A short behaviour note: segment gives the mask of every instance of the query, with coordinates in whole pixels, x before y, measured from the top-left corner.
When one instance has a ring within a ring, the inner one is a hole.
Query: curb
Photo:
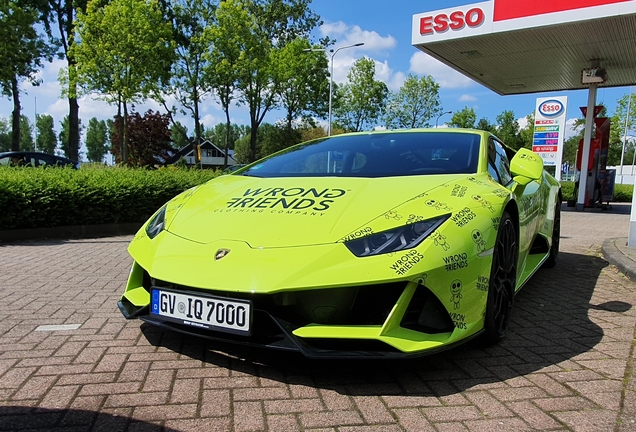
[[[73,239],[94,238],[116,236],[135,234],[141,227],[144,223],[124,223],[120,224],[85,225],[54,227],[8,230],[0,231],[0,241],[6,242],[47,239]]]
[[[636,262],[625,255],[619,248],[616,243],[618,241],[625,241],[625,238],[609,238],[604,241],[601,248],[603,256],[609,263],[614,265],[625,275],[632,281],[636,282]]]

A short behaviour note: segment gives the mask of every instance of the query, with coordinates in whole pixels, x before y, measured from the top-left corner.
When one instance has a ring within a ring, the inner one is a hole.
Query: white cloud
[[[471,79],[465,76],[430,56],[422,52],[418,51],[411,57],[410,64],[410,71],[422,75],[431,75],[440,86],[442,88],[463,88],[472,86],[474,83]]]
[[[321,26],[319,30],[321,34],[321,36],[325,37],[330,36],[328,37],[334,38],[343,35],[347,32],[348,27],[342,20],[337,22],[329,22],[325,23]]]
[[[206,127],[212,127],[219,123],[225,123],[224,119],[211,114],[207,114],[201,118],[201,123]]]
[[[337,44],[331,48],[336,49],[340,47],[359,43],[363,41],[364,45],[356,48],[366,51],[383,51],[395,48],[397,44],[397,40],[393,36],[389,35],[385,37],[381,36],[377,32],[364,30],[359,25],[349,26],[341,21],[334,23],[325,23],[320,28],[320,32],[323,37],[329,37],[337,40]]]
[[[405,74],[401,72],[395,72],[389,67],[388,61],[380,62],[375,59],[375,65],[376,79],[384,82],[390,90],[395,91],[399,90],[403,84],[406,78]]]
[[[363,46],[347,48],[339,51],[333,56],[333,78],[336,83],[347,83],[347,76],[350,69],[361,56],[360,52],[365,52],[369,58],[372,58],[371,53],[377,54],[394,49],[397,45],[397,41],[392,35],[382,36],[374,31],[367,31],[356,25],[350,26],[341,21],[322,24],[320,28],[320,33],[323,38],[327,36],[338,41],[329,51],[363,42]],[[386,83],[390,89],[396,90],[403,84],[405,77],[401,72],[396,73],[392,70],[386,60],[382,61],[374,58],[376,65],[376,78]],[[328,59],[334,52],[327,52]]]
[[[58,74],[60,69],[67,64],[62,60],[56,59],[50,63],[46,63],[43,68],[35,74],[34,78],[41,82],[41,85],[33,86],[28,79],[21,83],[21,90],[30,96],[37,98],[39,97],[42,100],[46,98],[58,98],[61,94],[61,88],[58,82]]]
[[[467,94],[464,94],[460,96],[459,101],[462,102],[472,102],[477,101],[477,98],[471,95]]]
[[[363,30],[358,26],[353,26],[348,33],[342,43],[348,45],[362,42],[365,44],[359,48],[364,51],[383,51],[392,49],[396,47],[397,43],[396,39],[393,36],[389,35],[385,37],[380,36],[377,32]]]
[[[520,129],[524,129],[528,125],[528,121],[526,117],[522,117],[522,118],[517,119],[517,123],[519,124]]]
[[[574,123],[580,119],[574,118],[570,119],[567,119],[565,125],[566,126],[565,131],[565,140],[566,140],[575,135],[580,131],[574,127]]]
[[[397,72],[392,75],[392,76],[387,85],[390,90],[396,91],[400,89],[404,83],[406,79],[406,75],[402,72]]]
[[[359,58],[351,56],[349,53],[346,54],[343,52],[337,56],[333,58],[333,78],[334,82],[338,83],[342,83],[347,82],[347,76],[351,68],[355,62]]]

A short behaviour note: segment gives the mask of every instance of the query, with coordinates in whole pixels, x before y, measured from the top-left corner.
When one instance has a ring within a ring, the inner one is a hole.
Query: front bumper
[[[309,340],[295,336],[291,325],[270,315],[263,311],[256,312],[262,315],[262,319],[268,319],[277,327],[278,333],[267,338],[253,338],[246,339],[226,333],[202,331],[197,328],[154,319],[146,315],[138,317],[143,321],[162,328],[193,336],[199,337],[209,340],[235,344],[243,346],[273,349],[281,351],[298,352],[308,358],[317,359],[394,359],[419,357],[434,354],[449,349],[466,342],[482,333],[480,331],[455,342],[438,345],[422,351],[408,352],[403,352],[374,339],[334,339],[322,341],[324,348],[315,340]]]
[[[309,358],[402,358],[426,355],[448,349],[477,335],[481,330],[474,325],[468,328],[457,328],[439,300],[427,287],[417,282],[402,281],[389,283],[341,288],[298,291],[272,294],[237,293],[195,289],[153,279],[135,262],[129,282],[129,288],[117,305],[126,319],[138,318],[150,324],[182,333],[217,341],[256,347],[298,352]],[[247,336],[200,328],[166,320],[149,312],[149,294],[152,287],[175,290],[194,295],[211,295],[251,301],[254,305],[252,319],[252,333]],[[324,310],[333,310],[329,315]]]

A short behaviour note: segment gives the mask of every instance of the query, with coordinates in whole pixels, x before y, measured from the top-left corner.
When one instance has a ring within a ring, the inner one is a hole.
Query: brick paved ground
[[[633,357],[636,316],[636,287],[598,256],[599,244],[607,237],[626,237],[630,217],[620,207],[618,213],[564,212],[561,260],[555,269],[540,271],[517,297],[511,332],[503,344],[485,350],[471,344],[439,355],[406,362],[381,362],[309,361],[296,356],[233,349],[182,336],[123,319],[115,305],[129,271],[130,261],[125,250],[130,236],[92,240],[48,241],[0,244],[0,430],[130,430],[271,431],[518,431],[523,430],[636,431],[636,390]],[[36,331],[39,325],[82,324],[76,331]]]

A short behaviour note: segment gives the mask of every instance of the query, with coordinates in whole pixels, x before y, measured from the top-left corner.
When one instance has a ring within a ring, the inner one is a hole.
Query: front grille
[[[150,285],[160,288],[203,293],[231,299],[241,299],[253,301],[254,310],[266,311],[274,317],[289,323],[294,329],[311,323],[329,325],[382,325],[406,286],[405,282],[358,286],[354,287],[336,288],[295,291],[271,294],[247,293],[199,289],[184,286],[155,279],[150,279]],[[146,289],[151,290],[149,285]]]
[[[286,335],[278,325],[273,321],[272,317],[263,311],[255,310],[252,317],[251,336],[246,336],[223,332],[218,333],[192,326],[171,322],[163,322],[164,326],[187,333],[209,338],[211,334],[217,334],[220,339],[231,342],[248,343],[266,346],[279,344],[286,339]],[[154,317],[150,316],[149,318],[144,318],[144,320],[151,322],[157,321]]]

